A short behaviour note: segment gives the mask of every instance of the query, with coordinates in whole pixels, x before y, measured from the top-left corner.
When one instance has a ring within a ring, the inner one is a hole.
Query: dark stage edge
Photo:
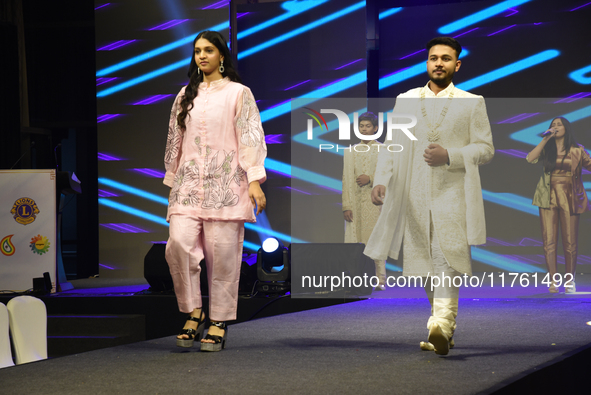
[[[141,340],[150,340],[178,333],[184,324],[187,314],[179,312],[176,298],[173,292],[161,293],[149,293],[149,285],[145,279],[124,279],[90,278],[70,281],[74,289],[45,296],[33,295],[45,302],[49,322],[54,316],[73,315],[71,316],[132,315],[143,316],[145,321],[145,333],[139,334]],[[332,297],[309,299],[294,299],[284,295],[265,295],[259,294],[254,297],[240,296],[238,302],[237,320],[227,322],[231,325],[253,319],[323,307],[360,300],[358,297],[344,299]],[[49,357],[67,355],[67,351],[59,350],[49,347]],[[7,304],[17,294],[1,294],[0,303]],[[205,296],[203,300],[205,311],[208,312],[208,300]],[[72,328],[77,335],[87,335],[82,332],[76,332],[76,328]],[[97,346],[90,349],[101,348]]]
[[[587,374],[583,374],[591,349],[591,327],[585,323],[591,319],[591,307],[587,299],[569,298],[529,298],[525,299],[461,299],[455,348],[446,357],[419,350],[419,342],[427,337],[426,323],[429,313],[429,303],[423,299],[372,299],[244,322],[230,326],[227,350],[217,353],[200,353],[196,347],[187,352],[175,347],[173,336],[13,367],[0,370],[2,393],[19,394],[39,393],[48,394],[89,393],[93,394],[136,393],[170,394],[187,393],[246,394],[370,394],[386,393],[441,394],[515,393],[527,387],[527,392],[548,393],[554,384],[564,392],[579,393],[587,384]]]

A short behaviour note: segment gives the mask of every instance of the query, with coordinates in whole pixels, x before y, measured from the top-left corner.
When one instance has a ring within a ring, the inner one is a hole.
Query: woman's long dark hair
[[[193,42],[193,48],[188,75],[190,79],[189,84],[186,86],[185,93],[181,101],[181,110],[177,117],[177,120],[181,130],[182,131],[186,130],[185,120],[193,106],[193,102],[198,93],[199,84],[203,81],[203,73],[198,71],[198,67],[195,58],[194,48],[196,43],[200,38],[204,38],[213,44],[219,51],[224,60],[224,71],[222,74],[223,77],[229,77],[231,81],[241,83],[241,79],[234,67],[231,54],[225,40],[221,34],[215,31],[204,31],[199,33]]]
[[[551,139],[546,145],[543,152],[543,163],[545,172],[553,172],[556,166],[557,152],[557,148],[555,139]],[[555,119],[560,119],[565,128],[564,143],[565,150],[565,154],[562,160],[563,163],[572,146],[573,147],[577,147],[578,145],[572,133],[572,129],[571,124],[566,118],[562,117],[556,117],[551,121],[550,128]]]

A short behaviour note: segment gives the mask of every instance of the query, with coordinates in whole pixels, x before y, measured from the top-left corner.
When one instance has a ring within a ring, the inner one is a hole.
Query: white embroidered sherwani
[[[388,255],[397,260],[402,243],[404,253],[403,274],[423,276],[434,273],[430,253],[430,222],[432,221],[446,260],[452,268],[461,273],[471,274],[470,245],[484,244],[486,240],[484,211],[478,166],[490,161],[494,154],[490,125],[483,98],[461,90],[451,84],[436,96],[428,87],[414,89],[398,96],[394,114],[415,114],[418,124],[410,130],[418,140],[412,141],[399,130],[395,130],[391,141],[387,140],[384,145],[401,144],[405,149],[397,154],[381,149],[373,185],[386,185],[386,196],[380,217],[364,253],[374,259],[385,259]],[[424,150],[433,142],[448,150],[449,165],[430,167],[423,159]],[[437,125],[438,139],[428,139],[428,123],[433,126]],[[422,100],[429,123],[423,117],[420,95],[423,88],[426,98]],[[448,106],[447,114],[440,118],[447,102]],[[449,102],[449,96],[453,91],[453,98]],[[407,117],[400,123],[408,123]]]
[[[378,141],[372,141],[368,144],[360,143],[354,146],[349,150],[344,150],[344,162],[342,183],[343,187],[342,196],[342,211],[351,210],[353,215],[353,222],[346,222],[345,231],[345,243],[361,243],[366,244],[372,232],[380,214],[380,210],[378,206],[373,205],[371,198],[371,191],[373,187],[373,181],[379,153],[379,148],[383,148],[383,144]],[[364,174],[370,177],[370,182],[362,186],[357,185],[356,178]]]

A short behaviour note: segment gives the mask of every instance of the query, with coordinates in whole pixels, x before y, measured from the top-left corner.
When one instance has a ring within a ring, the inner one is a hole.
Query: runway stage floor
[[[538,387],[546,394],[556,385],[565,392],[574,385],[581,389],[587,380],[587,363],[579,360],[588,360],[591,343],[591,312],[589,299],[573,297],[561,298],[461,299],[455,348],[446,357],[419,350],[419,342],[427,337],[426,323],[430,308],[426,299],[372,299],[242,322],[230,327],[227,348],[220,353],[201,353],[197,347],[186,351],[176,347],[172,336],[38,362],[0,370],[1,393],[14,394],[115,394],[171,394],[188,393],[231,394],[371,394],[389,393],[438,394],[510,393],[524,386],[530,393]]]

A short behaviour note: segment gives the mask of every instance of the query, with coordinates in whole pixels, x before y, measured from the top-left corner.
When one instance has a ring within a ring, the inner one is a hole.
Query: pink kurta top
[[[171,113],[165,158],[166,173],[163,183],[171,188],[167,219],[176,214],[208,220],[242,220],[248,222],[256,222],[252,204],[248,194],[248,184],[253,181],[265,182],[266,177],[264,162],[267,150],[259,112],[252,93],[248,87],[230,80],[226,78],[209,83],[201,83],[193,106],[185,120],[186,131],[182,132],[176,120],[177,115],[181,109],[180,104],[185,91],[183,86],[175,101]]]

